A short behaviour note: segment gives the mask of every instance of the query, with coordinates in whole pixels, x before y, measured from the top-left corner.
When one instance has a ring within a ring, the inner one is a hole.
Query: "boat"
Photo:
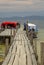
[[[26,24],[28,27],[28,31],[32,29],[32,28],[36,31],[34,32],[38,32],[38,30],[37,25],[36,25],[32,23],[27,23],[29,24],[24,23],[24,30],[26,30]]]
[[[16,28],[16,26],[19,26],[20,28],[20,23],[19,23],[16,21],[3,21],[1,24],[1,28]]]

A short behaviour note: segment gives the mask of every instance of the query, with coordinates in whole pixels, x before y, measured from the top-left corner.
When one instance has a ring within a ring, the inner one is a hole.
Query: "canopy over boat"
[[[1,26],[5,28],[5,26],[16,27],[18,23],[17,21],[3,21],[1,25]]]
[[[37,26],[37,25],[30,23],[28,23],[28,30],[33,28],[36,32],[38,31]]]
[[[28,31],[33,28],[37,33],[38,31],[37,25],[30,23],[28,23]],[[24,23],[24,28],[26,31],[26,23]]]

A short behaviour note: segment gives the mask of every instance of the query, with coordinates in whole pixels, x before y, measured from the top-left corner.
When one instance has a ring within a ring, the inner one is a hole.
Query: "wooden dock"
[[[37,61],[36,61],[34,52],[31,45],[29,40],[28,39],[26,35],[26,32],[22,30],[24,29],[21,27],[20,27],[17,32],[14,38],[9,50],[7,55],[3,63],[1,64],[4,65],[37,65]],[[7,34],[9,34],[8,32]],[[1,35],[1,34],[0,33],[0,35]]]
[[[0,36],[13,36],[13,30],[16,30],[14,29],[5,29],[4,31],[0,33]]]

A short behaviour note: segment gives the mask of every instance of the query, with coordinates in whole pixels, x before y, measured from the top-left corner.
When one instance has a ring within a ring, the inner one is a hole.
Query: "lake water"
[[[44,20],[40,19],[40,20],[35,19],[37,20],[33,19],[33,20],[21,18],[0,18],[0,22],[7,21],[17,21],[23,24],[25,22],[28,20],[28,21],[37,25],[39,29],[40,28],[41,30],[41,28],[44,29]]]
[[[39,35],[38,35],[40,40],[44,40],[44,19],[31,19],[27,18],[29,19],[25,18],[15,17],[16,18],[13,17],[11,18],[0,18],[0,23],[4,21],[17,21],[22,24],[24,24],[24,22],[27,22],[27,19],[29,23],[33,23],[37,25],[39,31]]]

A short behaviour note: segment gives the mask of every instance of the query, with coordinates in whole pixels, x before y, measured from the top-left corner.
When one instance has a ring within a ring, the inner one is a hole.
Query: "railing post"
[[[15,36],[15,28],[13,31],[13,35]]]
[[[5,54],[6,56],[9,48],[9,39],[7,38],[6,37],[5,46],[6,44]]]
[[[18,26],[16,26],[16,33],[18,29]]]
[[[7,29],[7,25],[5,25],[5,29]]]
[[[26,27],[26,33],[28,37],[28,22],[27,20]]]
[[[41,65],[44,65],[44,42],[41,42]]]
[[[14,35],[11,27],[11,33],[10,42],[10,46],[12,43]]]

